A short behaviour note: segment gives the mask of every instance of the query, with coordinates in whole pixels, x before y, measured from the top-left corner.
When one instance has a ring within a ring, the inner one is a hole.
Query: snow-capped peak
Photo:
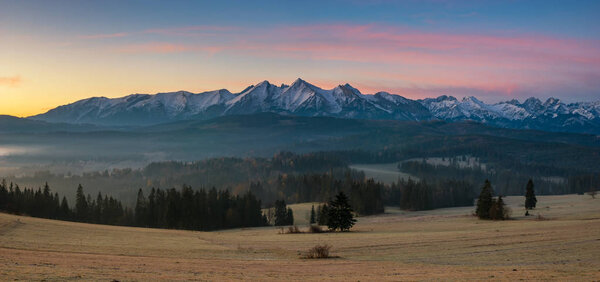
[[[371,94],[363,94],[349,84],[341,84],[330,90],[322,89],[299,78],[290,85],[282,84],[278,86],[265,81],[250,86],[238,93],[234,94],[225,89],[196,93],[181,91],[152,94],[134,94],[118,98],[94,97],[56,108],[45,113],[31,118],[54,122],[104,124],[111,125],[141,125],[189,119],[205,119],[226,115],[266,112],[311,116],[330,116],[347,118],[418,120],[425,120],[433,118],[451,121],[460,120],[474,120],[496,125],[519,128],[531,128],[561,130],[572,130],[588,132],[587,127],[600,128],[600,101],[565,104],[557,98],[549,98],[544,102],[532,97],[521,103],[517,100],[488,104],[470,95],[459,100],[453,96],[442,96],[420,100],[411,100],[398,95],[382,92]]]

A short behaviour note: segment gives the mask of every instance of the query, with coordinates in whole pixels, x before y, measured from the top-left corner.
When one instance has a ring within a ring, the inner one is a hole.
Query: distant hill
[[[61,131],[70,132],[81,132],[102,130],[104,128],[96,125],[86,124],[57,123],[43,121],[16,117],[7,115],[0,115],[0,133],[36,133],[57,132]]]

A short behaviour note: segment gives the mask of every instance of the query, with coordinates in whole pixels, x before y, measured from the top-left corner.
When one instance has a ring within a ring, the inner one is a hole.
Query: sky
[[[600,1],[449,1],[439,0],[423,1],[355,0],[317,1],[125,1],[22,1],[0,0],[0,113],[22,117],[42,113],[57,106],[94,96],[120,97],[134,93],[153,93],[183,90],[198,92],[225,88],[235,92],[264,80],[275,84],[290,83],[299,77],[320,87],[329,88],[348,83],[367,94],[384,91],[414,99],[451,95],[458,97],[475,96],[489,103],[514,99],[555,97],[567,102],[600,100]]]

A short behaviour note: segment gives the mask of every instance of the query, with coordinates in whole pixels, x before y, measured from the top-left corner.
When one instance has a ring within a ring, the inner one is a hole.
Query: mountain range
[[[266,81],[250,86],[236,94],[224,89],[200,93],[193,93],[184,91],[153,94],[134,94],[119,98],[93,97],[55,108],[43,114],[29,117],[29,119],[56,123],[89,124],[111,126],[145,126],[184,120],[204,120],[222,116],[271,112],[284,115],[307,116],[323,116],[356,119],[421,121],[430,120],[458,121],[471,120],[499,127],[522,129],[535,129],[547,131],[572,132],[600,134],[600,101],[592,102],[564,103],[552,97],[543,102],[536,98],[529,98],[522,103],[517,100],[487,104],[474,97],[466,97],[461,100],[451,96],[444,96],[419,100],[411,100],[398,95],[382,92],[371,94],[363,94],[357,89],[348,84],[341,85],[329,90],[320,88],[301,79],[297,79],[290,85],[275,85]]]

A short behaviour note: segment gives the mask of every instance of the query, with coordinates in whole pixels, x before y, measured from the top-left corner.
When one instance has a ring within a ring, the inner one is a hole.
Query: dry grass
[[[289,234],[295,234],[302,233],[296,225],[292,226],[289,226],[287,232]]]
[[[537,216],[536,215],[534,219],[537,221],[539,221],[550,220],[550,219],[538,213]]]
[[[535,211],[553,220],[538,221],[533,217],[517,216],[508,221],[480,221],[470,215],[473,208],[455,208],[416,212],[408,212],[392,209],[385,215],[359,218],[352,232],[280,236],[274,227],[237,229],[215,232],[200,232],[105,226],[48,220],[0,214],[0,281],[20,279],[29,280],[187,280],[378,280],[482,280],[491,278],[501,280],[535,279],[540,280],[600,280],[600,203],[588,196],[569,195],[565,196],[538,196],[538,207]],[[317,244],[331,245],[342,259],[330,260],[303,260],[298,257]],[[506,197],[505,202],[519,215],[524,214],[523,197]]]

